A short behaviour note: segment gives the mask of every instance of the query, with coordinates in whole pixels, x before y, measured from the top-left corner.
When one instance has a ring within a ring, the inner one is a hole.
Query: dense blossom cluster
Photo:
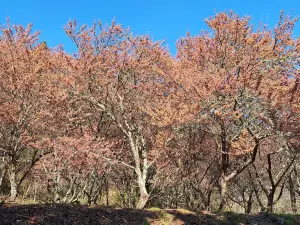
[[[72,56],[60,47],[50,49],[45,42],[38,42],[38,33],[32,33],[32,26],[11,26],[8,20],[7,26],[1,27],[0,50],[0,193],[13,201],[17,198],[32,198],[36,201],[117,205],[141,208],[146,206],[171,207],[183,207],[195,210],[220,210],[237,205],[247,213],[256,210],[272,211],[279,201],[291,207],[290,211],[296,212],[300,192],[299,159],[300,135],[300,38],[294,38],[292,31],[297,20],[281,14],[278,24],[273,30],[261,25],[255,30],[249,22],[250,18],[224,12],[206,20],[209,29],[196,36],[188,34],[177,42],[177,55],[173,58],[162,42],[154,42],[147,36],[133,36],[129,31],[113,21],[110,26],[95,22],[89,29],[86,25],[79,28],[76,21],[70,21],[65,27],[66,34],[75,44],[77,52]]]

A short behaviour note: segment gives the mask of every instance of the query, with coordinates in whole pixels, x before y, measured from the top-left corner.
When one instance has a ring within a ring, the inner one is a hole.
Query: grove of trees
[[[188,34],[177,41],[177,52],[174,58],[162,42],[154,42],[147,36],[137,36],[113,21],[109,26],[97,21],[90,27],[78,25],[76,21],[70,21],[65,27],[66,34],[73,42],[77,49],[74,55],[64,51],[63,47],[49,48],[45,42],[39,42],[39,32],[32,32],[32,26],[11,25],[10,21],[0,28],[0,195],[7,201],[30,199],[35,202],[44,202],[94,204],[134,208],[154,207],[169,208],[185,208],[193,210],[233,210],[248,213],[260,211],[280,211],[297,213],[300,195],[300,38],[292,35],[297,19],[281,13],[277,24],[273,30],[262,24],[255,26],[250,23],[250,17],[241,17],[231,12],[221,12],[206,20],[208,29],[195,36]]]

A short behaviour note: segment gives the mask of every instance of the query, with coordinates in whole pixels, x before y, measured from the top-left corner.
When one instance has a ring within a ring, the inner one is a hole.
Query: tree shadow
[[[0,206],[0,224],[7,225],[22,224],[38,224],[69,225],[102,224],[107,224],[122,225],[120,224],[135,225],[148,224],[148,220],[154,220],[159,218],[159,213],[144,210],[126,209],[117,209],[105,207],[92,207],[77,205],[50,204],[28,205],[10,205],[6,205]]]
[[[141,210],[131,209],[121,209],[106,207],[90,207],[83,205],[57,204],[39,204],[27,205],[5,204],[0,206],[0,225],[23,225],[27,224],[62,225],[91,225],[95,224],[104,225],[147,225],[152,224],[197,225],[255,225],[269,225],[288,224],[293,225],[300,224],[300,215],[295,216],[286,214],[275,214],[261,213],[253,215],[241,214],[230,212],[220,214],[216,214],[204,211],[200,213],[194,213],[186,210],[174,209],[168,209],[164,210],[158,209]]]
[[[218,215],[210,213],[200,213],[186,212],[182,212],[178,210],[167,210],[168,213],[174,216],[173,220],[174,224],[180,221],[184,223],[182,224],[189,225],[201,225],[199,224],[211,225],[215,224],[222,225],[234,225],[230,223],[229,223],[223,218],[218,216]]]
[[[191,213],[183,213],[177,210],[167,210],[169,214],[174,216],[173,220],[175,225],[176,221],[182,221],[186,225],[197,225],[201,224],[210,225],[217,225],[215,224],[222,225],[272,225],[285,224],[296,225],[300,224],[300,215],[279,214],[261,213],[252,215],[235,213],[231,212],[227,212],[220,214],[215,214],[207,212],[195,213],[189,212]]]

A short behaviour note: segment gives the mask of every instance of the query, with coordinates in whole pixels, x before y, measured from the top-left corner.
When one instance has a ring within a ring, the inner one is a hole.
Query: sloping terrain
[[[120,209],[105,207],[92,207],[76,205],[46,204],[24,205],[5,204],[0,207],[0,224],[6,225],[29,224],[69,225],[74,224],[82,225],[89,224],[138,225],[174,225],[190,225],[194,224],[221,225],[244,225],[248,224],[257,225],[269,225],[284,224],[293,225],[300,224],[300,216],[266,214],[250,215],[230,213],[226,213],[219,215],[207,212],[195,213],[186,210],[176,209],[169,209],[163,210],[154,208],[154,209],[139,210],[131,209]]]

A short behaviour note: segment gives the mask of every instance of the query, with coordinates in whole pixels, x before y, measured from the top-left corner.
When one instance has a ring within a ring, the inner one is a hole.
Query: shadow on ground
[[[204,211],[198,214],[191,212],[186,213],[175,210],[167,210],[169,214],[174,216],[173,220],[175,225],[177,221],[182,221],[187,225],[197,224],[218,225],[300,225],[300,215],[296,215],[296,216],[288,214],[276,214],[262,213],[251,215],[234,213],[232,212],[227,212],[220,214],[215,214],[208,212]]]
[[[225,213],[220,215],[207,212],[195,213],[185,210],[165,209],[167,210],[155,209],[140,210],[128,209],[120,209],[105,207],[92,207],[77,205],[49,204],[23,205],[5,204],[0,207],[0,225],[7,225],[43,224],[52,225],[85,225],[89,224],[136,225],[148,225],[152,224],[159,225],[197,225],[199,224],[210,225],[264,225],[288,224],[292,225],[300,224],[300,216],[299,216],[264,214],[250,215],[231,213]]]
[[[147,219],[156,219],[160,216],[154,212],[142,210],[126,209],[116,209],[105,207],[106,208],[98,207],[91,207],[76,205],[47,204],[46,204],[41,205],[3,205],[0,209],[0,225],[5,224],[9,225],[18,224],[33,224],[68,225],[102,224],[115,224],[113,225],[122,224],[134,225],[147,224]]]

